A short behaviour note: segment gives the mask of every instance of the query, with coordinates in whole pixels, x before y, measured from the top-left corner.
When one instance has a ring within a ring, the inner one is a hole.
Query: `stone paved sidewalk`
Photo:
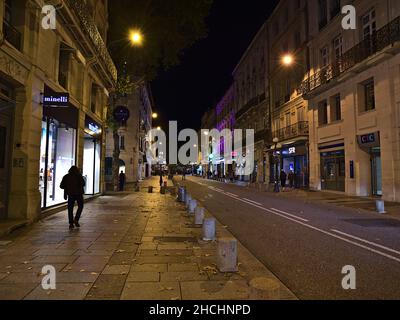
[[[142,184],[141,192],[107,195],[87,204],[83,216],[80,230],[69,231],[65,212],[54,215],[41,222],[17,232],[0,241],[0,300],[5,299],[18,300],[22,299],[33,300],[66,299],[75,300],[197,300],[223,300],[249,299],[251,290],[249,283],[253,278],[262,277],[270,279],[280,287],[274,292],[270,299],[297,299],[294,295],[271,273],[239,243],[239,273],[223,274],[216,269],[216,243],[207,243],[200,241],[201,229],[193,227],[192,217],[188,217],[182,204],[177,203],[171,195],[161,195],[157,188],[153,194],[147,193],[145,187],[151,183],[155,188],[159,181],[155,178]],[[41,284],[42,277],[41,270],[44,265],[53,265],[57,271],[57,290],[43,291]],[[233,237],[223,226],[217,225],[217,237]]]

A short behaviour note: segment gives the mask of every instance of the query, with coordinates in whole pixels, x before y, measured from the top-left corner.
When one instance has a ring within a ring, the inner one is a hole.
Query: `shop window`
[[[319,125],[322,126],[328,124],[328,113],[327,109],[328,107],[327,102],[325,99],[324,101],[320,102],[318,106],[318,111]]]
[[[100,192],[100,173],[101,151],[101,147],[100,140],[89,136],[85,138],[84,143],[83,169],[83,176],[85,180],[86,184],[85,189],[85,194],[90,195],[96,194]]]
[[[359,108],[361,112],[363,112],[370,111],[375,109],[375,84],[373,79],[369,79],[359,85]]]
[[[330,107],[331,117],[331,122],[343,120],[342,119],[341,102],[341,98],[340,94],[337,95],[331,98],[330,104],[331,108]]]
[[[63,177],[67,174],[71,166],[75,165],[76,135],[76,129],[70,127],[66,124],[55,119],[49,118],[44,118],[42,122],[41,147],[40,170],[40,177],[39,186],[42,197],[42,207],[50,207],[65,202],[63,190],[59,188]]]

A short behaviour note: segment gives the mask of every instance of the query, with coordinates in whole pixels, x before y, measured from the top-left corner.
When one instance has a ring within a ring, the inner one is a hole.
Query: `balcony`
[[[282,129],[280,129],[274,132],[274,138],[278,138],[281,142],[282,141],[295,138],[302,136],[308,136],[309,134],[309,126],[308,122],[304,121],[295,124]]]
[[[309,94],[316,89],[330,82],[353,67],[389,46],[393,45],[400,40],[400,16],[380,29],[372,35],[368,37],[358,44],[343,54],[336,62],[325,67],[301,83],[300,92],[304,95]]]
[[[3,26],[4,38],[13,46],[18,50],[20,51],[22,47],[22,36],[20,32],[15,27],[8,23],[9,22],[4,21]]]
[[[99,32],[94,20],[90,17],[88,8],[84,1],[80,0],[66,0],[66,12],[60,12],[60,14],[64,19],[65,25],[69,26],[72,33],[80,43],[85,54],[90,57],[94,55],[98,60],[101,67],[106,74],[107,77],[115,84],[117,79],[117,70],[105,44],[102,37]],[[79,24],[78,29],[76,26],[76,18],[78,18],[77,24]]]

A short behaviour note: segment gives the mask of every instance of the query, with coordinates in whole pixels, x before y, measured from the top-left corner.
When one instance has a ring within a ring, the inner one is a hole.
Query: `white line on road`
[[[259,206],[262,206],[263,204],[257,202],[246,198],[243,198],[243,200],[245,200],[249,202],[253,203]]]
[[[369,247],[348,239],[337,235],[333,233],[324,230],[313,226],[304,222],[297,220],[302,218],[295,217],[297,219],[289,217],[285,214],[281,214],[275,211],[270,210],[255,204],[256,203],[249,202],[243,199],[231,196],[223,192],[223,194],[234,199],[258,208],[265,211],[296,223],[313,230],[340,240],[366,250],[394,261],[400,263],[400,258],[395,257],[385,253]],[[386,250],[390,248],[385,248]]]
[[[357,240],[374,246],[396,254],[400,255],[400,251],[397,251],[395,250],[384,246],[358,237],[346,233],[333,229],[331,229],[331,231],[351,238]]]
[[[280,210],[273,208],[271,208],[271,210],[281,213],[285,214],[286,215],[290,216],[296,219],[298,219],[305,222],[309,222],[309,220],[302,218],[299,217],[295,215],[289,213],[285,211]]]
[[[239,196],[235,194],[229,192],[225,192],[226,195],[232,196],[238,198]]]

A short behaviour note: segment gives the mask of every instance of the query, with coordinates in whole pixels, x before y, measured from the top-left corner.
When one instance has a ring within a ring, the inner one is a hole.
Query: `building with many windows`
[[[254,148],[255,152],[254,161],[254,172],[249,176],[242,175],[240,168],[243,164],[238,164],[236,175],[242,180],[253,183],[266,183],[269,171],[266,150],[267,143],[270,139],[270,128],[269,98],[267,73],[268,61],[267,32],[268,34],[267,24],[264,24],[259,31],[237,65],[233,72],[233,82],[236,116],[236,121],[235,128],[244,130],[249,129],[253,129],[255,134]],[[245,130],[242,135],[245,136]]]
[[[42,1],[8,0],[0,0],[0,192],[0,219],[25,220],[31,222],[40,218],[42,213],[48,209],[65,203],[63,190],[59,188],[61,180],[73,164],[80,167],[86,180],[86,195],[100,194],[104,188],[102,171],[104,170],[104,132],[108,95],[117,78],[117,72],[105,46],[107,30],[107,0],[88,1],[68,0],[63,1],[64,5],[56,8],[56,29],[45,29],[42,25]]]
[[[304,96],[309,102],[310,140],[310,185],[312,189],[333,191],[360,196],[383,196],[384,200],[400,201],[400,111],[399,107],[400,95],[400,1],[361,0],[353,1],[319,0],[309,0],[309,20],[310,38],[309,47],[311,68],[309,76],[302,86]],[[357,30],[343,30],[341,22],[340,7],[346,4],[353,4],[357,11]]]

